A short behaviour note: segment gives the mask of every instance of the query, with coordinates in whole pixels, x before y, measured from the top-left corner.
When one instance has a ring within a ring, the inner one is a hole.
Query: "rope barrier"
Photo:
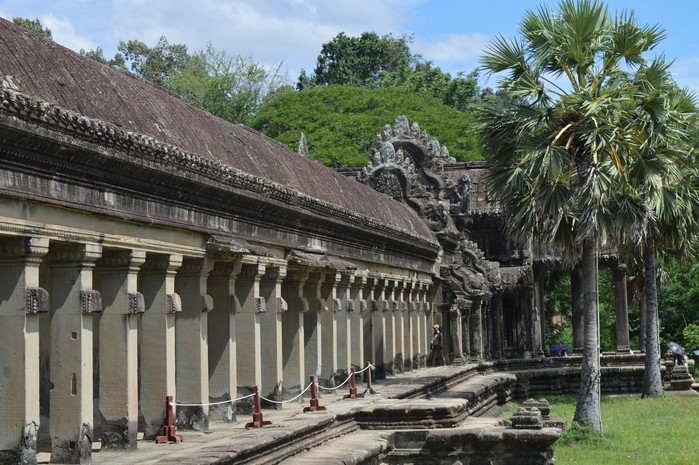
[[[371,368],[371,369],[375,368],[369,362],[368,365],[363,369],[359,371],[352,371],[348,377],[342,383],[337,386],[333,387],[326,387],[318,385],[319,388],[324,390],[327,391],[333,391],[338,389],[345,385],[351,379],[353,375],[358,375]]]
[[[234,399],[223,401],[208,403],[182,403],[178,402],[174,403],[171,402],[170,405],[190,407],[207,406],[221,405],[229,403],[232,403],[249,398],[254,396],[254,393]]]
[[[303,391],[293,398],[291,399],[279,401],[268,399],[262,396],[260,396],[260,398],[268,402],[276,404],[281,404],[285,403],[292,402],[303,396],[308,390],[311,387],[312,383],[309,383]]]
[[[256,394],[253,393],[234,399],[223,401],[207,403],[190,403],[170,402],[170,406],[192,407],[221,405],[231,403],[233,403],[253,397]],[[320,386],[316,380],[315,383],[318,388],[328,391],[333,391],[338,389],[345,385],[350,380],[352,376],[360,374],[369,369],[373,369],[375,368],[371,363],[367,363],[367,366],[361,370],[352,373],[339,385],[331,388]],[[310,383],[296,396],[287,400],[278,401],[259,396],[264,401],[275,404],[282,404],[295,401],[304,395],[308,391],[312,384]]]

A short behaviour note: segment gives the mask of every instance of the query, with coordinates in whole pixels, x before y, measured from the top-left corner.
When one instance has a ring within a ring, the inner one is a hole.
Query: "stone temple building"
[[[93,439],[110,448],[135,448],[138,433],[152,439],[164,424],[166,395],[180,403],[197,404],[236,398],[257,386],[265,397],[278,400],[299,392],[312,374],[325,384],[371,361],[379,377],[425,368],[433,323],[443,326],[451,362],[544,356],[543,296],[539,277],[547,260],[532,256],[531,248],[510,243],[504,236],[496,207],[488,200],[482,164],[457,164],[440,144],[401,116],[381,131],[365,168],[346,177],[247,128],[229,123],[186,104],[163,89],[83,57],[0,18],[0,463],[34,463],[37,449],[50,450],[54,462],[76,463],[89,460]],[[178,426],[205,430],[210,419],[230,420],[235,413],[223,408],[199,406],[177,408]]]

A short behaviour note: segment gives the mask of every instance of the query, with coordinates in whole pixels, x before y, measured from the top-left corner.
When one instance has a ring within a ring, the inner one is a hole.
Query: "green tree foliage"
[[[153,48],[138,40],[131,40],[119,43],[118,49],[134,74],[156,84],[165,86],[168,79],[177,74],[183,72],[189,64],[191,58],[187,50],[187,46],[183,44],[170,44],[163,35]]]
[[[672,107],[666,84],[669,75],[659,59],[648,65],[643,54],[653,48],[665,35],[659,26],[637,26],[633,14],[611,15],[601,2],[590,0],[560,0],[555,11],[544,5],[527,12],[521,24],[519,37],[511,40],[501,37],[491,44],[482,60],[485,69],[502,76],[499,86],[506,98],[491,102],[481,113],[483,147],[491,166],[491,192],[503,208],[505,219],[513,234],[521,239],[532,234],[539,240],[559,247],[573,264],[579,260],[582,268],[585,324],[581,381],[575,421],[592,426],[601,434],[598,320],[598,248],[606,239],[616,246],[621,246],[623,231],[637,243],[644,243],[656,218],[668,214],[667,209],[660,212],[647,202],[651,186],[674,169],[679,138],[669,136],[674,129],[679,134],[681,118],[670,117],[664,143],[647,144],[650,131],[658,128],[653,121],[657,115],[668,117],[663,110]],[[649,266],[654,251],[643,254],[647,270]],[[647,353],[647,358],[657,365],[658,357]],[[642,171],[643,160],[651,171]]]
[[[53,40],[52,31],[48,28],[43,26],[39,19],[31,19],[19,17],[14,17],[13,22],[18,25],[37,33],[43,36],[48,39]]]
[[[110,59],[106,59],[102,48],[98,46],[98,47],[92,50],[88,50],[80,49],[79,53],[84,56],[105,65],[115,67],[123,70],[127,70],[125,60],[123,56],[119,53],[115,54],[114,58]]]
[[[286,83],[286,77],[280,72],[281,66],[270,71],[250,58],[229,55],[224,51],[217,50],[209,43],[207,48],[191,57],[181,72],[176,72],[165,81],[165,85],[187,102],[234,123],[247,124],[267,96],[272,95],[277,96],[292,89]]]
[[[334,85],[344,85],[374,87],[378,85],[380,73],[385,71],[396,72],[410,65],[412,57],[408,44],[412,41],[411,36],[403,35],[397,37],[391,34],[380,37],[375,32],[365,32],[359,37],[350,37],[342,33],[323,45],[314,70],[314,75],[309,78],[302,71],[297,87],[300,90],[315,86]]]
[[[376,135],[386,124],[391,124],[398,115],[406,115],[410,121],[415,121],[432,136],[448,147],[451,155],[462,161],[480,159],[471,116],[444,105],[434,98],[424,94],[407,92],[394,88],[369,88],[342,86],[327,86],[301,92],[287,93],[263,105],[252,122],[252,127],[288,146],[292,151],[296,151],[301,133],[305,134],[309,149],[309,155],[327,165],[338,167],[364,167],[375,145]]]
[[[685,328],[692,324],[699,324],[699,257],[695,257],[690,261],[683,263],[672,261],[663,266],[668,280],[658,290],[658,301],[659,317],[662,323],[661,339],[665,341],[682,341]],[[699,347],[691,347],[691,351]]]
[[[317,86],[338,85],[373,88],[378,87],[397,88],[407,92],[425,93],[439,100],[444,104],[461,111],[468,111],[479,99],[478,72],[474,71],[467,75],[460,73],[454,78],[418,55],[412,53],[409,47],[413,39],[410,35],[395,36],[391,34],[381,37],[372,32],[365,32],[359,37],[350,37],[342,33],[323,45],[317,60],[314,74],[309,77],[302,71],[297,84],[297,90],[306,90]]]

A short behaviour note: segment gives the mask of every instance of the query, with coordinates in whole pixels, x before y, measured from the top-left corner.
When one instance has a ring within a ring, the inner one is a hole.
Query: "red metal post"
[[[183,441],[183,436],[176,433],[176,428],[174,420],[174,411],[173,396],[166,396],[166,424],[164,427],[163,435],[156,437],[155,442],[158,444],[171,442],[175,442],[175,443]]]
[[[317,388],[314,375],[310,375],[311,388],[311,392],[310,407],[304,407],[303,412],[313,411],[319,411],[326,410],[326,407],[320,405],[317,398]]]
[[[256,385],[253,388],[253,404],[254,408],[253,417],[253,421],[246,424],[245,427],[246,429],[251,428],[257,428],[272,424],[271,421],[267,421],[263,420],[263,416],[261,410],[259,391]]]
[[[343,399],[353,398],[351,399],[359,398],[363,398],[365,394],[357,393],[357,391],[355,379],[355,371],[353,367],[351,370],[350,379],[350,383],[349,394],[345,395]]]

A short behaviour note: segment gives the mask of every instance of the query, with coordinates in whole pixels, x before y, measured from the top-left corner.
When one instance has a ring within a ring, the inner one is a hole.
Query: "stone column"
[[[93,392],[94,375],[93,370],[93,313],[101,311],[101,299],[99,293],[93,290],[93,269],[102,252],[100,244],[60,244],[51,247],[49,258],[51,276],[50,281],[51,335],[50,375],[52,386],[50,397],[50,409],[51,461],[62,463],[89,463],[91,459],[94,409]]]
[[[303,291],[308,275],[308,269],[290,269],[282,283],[282,296],[288,305],[288,310],[282,314],[282,332],[283,382],[284,390],[294,390],[296,394],[305,388],[309,376],[305,372],[305,363],[304,342],[305,338],[304,321],[304,316],[309,310],[309,305]]]
[[[432,327],[434,323],[434,315],[435,311],[432,304],[429,300],[430,284],[428,281],[422,281],[422,286],[420,292],[420,309],[419,309],[421,321],[420,342],[421,340],[421,353],[425,364],[426,364],[430,349],[429,344],[432,334]]]
[[[178,427],[200,431],[208,431],[209,419],[209,396],[208,330],[208,313],[213,307],[213,302],[207,291],[207,279],[215,264],[211,259],[203,257],[185,257],[175,279],[175,291],[181,297],[182,310],[176,317],[176,371],[177,401],[189,404],[201,404],[201,406],[181,406],[177,412]]]
[[[33,237],[29,238],[7,238],[0,241],[0,267],[2,274],[0,281],[0,326],[3,332],[3,349],[0,353],[0,464],[36,464],[37,438],[40,421],[39,313],[47,313],[49,308],[48,293],[39,286],[39,267],[43,257],[49,251],[49,240],[44,238]]]
[[[471,356],[480,361],[484,360],[483,359],[483,301],[479,296],[471,301],[471,313],[469,317],[469,322],[471,326]]]
[[[461,360],[468,362],[471,358],[471,334],[470,313],[472,304],[470,300],[462,299],[459,303],[459,307],[458,312],[460,316],[461,327],[460,328],[460,333],[462,338],[460,348],[462,352],[460,355]]]
[[[212,299],[213,310],[208,314],[209,370],[209,398],[211,402],[220,402],[237,398],[237,381],[235,299],[235,280],[242,267],[241,258],[229,257],[228,261],[218,261],[209,275],[207,286],[208,292]],[[236,418],[235,406],[229,403],[211,406],[209,413],[210,419],[233,422]]]
[[[175,340],[175,314],[182,309],[180,296],[175,293],[175,280],[176,270],[182,265],[183,256],[179,254],[149,254],[139,274],[138,287],[144,297],[145,311],[141,319],[139,331],[140,359],[140,406],[145,426],[145,439],[154,439],[159,433],[166,416],[166,396],[172,396],[177,400],[175,368],[176,345]]]
[[[340,271],[334,302],[334,318],[337,330],[337,369],[348,374],[352,366],[352,349],[356,344],[356,339],[357,335],[353,333],[351,318],[352,308],[352,301],[350,297],[350,283],[354,281],[353,271]],[[361,367],[362,361],[353,362]]]
[[[406,335],[408,358],[406,361],[409,370],[416,370],[420,367],[418,363],[419,359],[417,350],[418,344],[417,332],[418,326],[416,298],[417,300],[417,283],[413,280],[408,283],[406,290],[405,314],[406,316]]]
[[[627,289],[626,274],[626,266],[620,264],[613,268],[616,318],[616,352],[629,352],[630,347],[628,315]]]
[[[336,301],[337,287],[341,279],[340,273],[333,270],[327,269],[322,274],[322,281],[320,282],[318,302],[318,320],[320,328],[320,336],[318,350],[321,370],[318,379],[327,382],[337,374],[338,366],[338,353],[339,349],[338,338],[338,323],[336,314],[338,314],[341,309]],[[346,344],[344,344],[342,349],[346,349]]]
[[[483,333],[482,316],[482,300],[479,298],[474,298],[471,303],[470,322],[469,320],[470,328],[470,348],[471,356],[481,362],[483,358],[482,331]]]
[[[395,365],[397,372],[402,373],[406,372],[406,366],[410,361],[410,355],[406,352],[410,342],[406,341],[406,334],[409,334],[409,328],[407,331],[405,326],[409,326],[409,322],[406,316],[405,307],[406,309],[406,300],[404,295],[406,291],[407,287],[404,280],[397,280],[394,293],[395,303],[395,310],[394,314],[395,328],[396,354],[394,358],[396,362]]]
[[[504,329],[503,306],[503,297],[502,292],[498,292],[493,296],[492,303],[493,308],[492,310],[493,326],[494,324],[493,333],[493,341],[492,339],[493,352],[492,356],[496,359],[501,359],[504,355],[503,351],[504,345]]]
[[[582,286],[582,270],[578,265],[570,272],[571,286],[571,300],[572,322],[573,344],[573,351],[577,353],[582,353],[584,337],[584,310]]]
[[[236,317],[237,372],[238,390],[243,389],[247,392],[251,392],[254,385],[260,387],[262,383],[261,352],[261,342],[260,321],[261,313],[266,312],[266,302],[260,294],[260,281],[266,270],[265,265],[259,262],[259,258],[252,256],[244,256],[241,271],[236,280],[236,294],[237,302],[235,319]]]
[[[260,388],[261,396],[281,402],[283,393],[283,348],[282,343],[283,337],[282,316],[288,309],[287,303],[282,296],[282,282],[287,273],[286,262],[282,261],[267,261],[265,265],[265,273],[260,280],[260,294],[267,304],[266,311],[260,315],[260,329],[264,341],[261,346],[262,370],[262,382]],[[273,404],[277,406],[281,404]]]
[[[385,345],[384,360],[384,364],[387,374],[395,375],[397,372],[395,360],[396,354],[396,307],[395,294],[396,280],[387,278],[385,281],[383,306],[382,310],[384,322],[384,339]]]
[[[365,341],[365,331],[364,324],[367,313],[367,307],[365,293],[367,278],[365,274],[354,274],[351,278],[351,285],[349,289],[349,295],[351,307],[348,307],[348,332],[352,337],[348,362],[351,364],[357,365],[360,369],[366,367],[366,360],[364,347]]]
[[[531,324],[532,332],[532,352],[535,357],[543,357],[545,352],[543,348],[545,341],[545,297],[543,277],[543,272],[535,280],[533,284],[533,291],[532,320]]]
[[[110,250],[104,252],[95,271],[94,281],[102,296],[103,312],[99,322],[99,415],[101,426],[101,440],[103,449],[136,449],[138,429],[138,322],[145,309],[144,296],[138,292],[138,273],[146,258],[146,252],[138,250]]]
[[[385,280],[379,279],[379,275],[370,275],[369,287],[372,291],[373,296],[369,305],[371,314],[369,325],[369,334],[371,334],[370,345],[370,356],[375,361],[374,364],[376,368],[375,373],[377,379],[385,379],[387,371],[385,360],[386,358],[386,321],[384,317],[384,308],[385,304],[384,295],[384,290]]]

